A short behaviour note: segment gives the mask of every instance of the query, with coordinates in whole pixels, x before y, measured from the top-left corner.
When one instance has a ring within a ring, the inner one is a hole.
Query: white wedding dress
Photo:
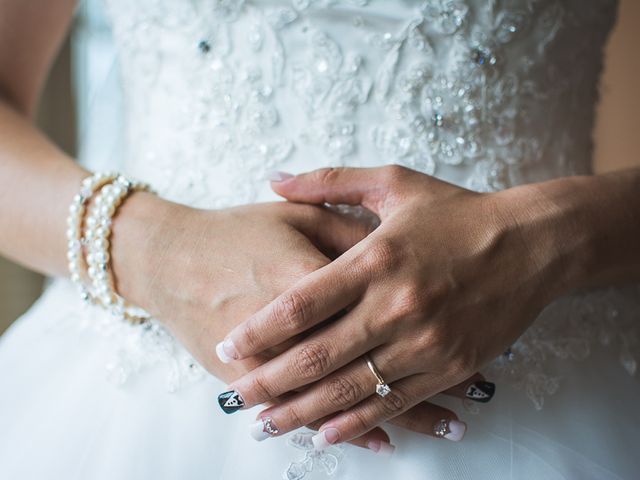
[[[398,163],[476,190],[489,191],[555,177],[591,173],[592,131],[604,45],[616,16],[616,0],[105,0],[122,68],[125,172],[151,183],[165,198],[210,209],[276,199],[264,177],[269,170],[300,172],[328,165],[371,166]],[[226,385],[205,373],[158,324],[131,327],[96,309],[84,306],[66,280],[54,280],[37,304],[12,327],[0,341],[0,479],[312,479],[316,478],[359,479],[640,479],[640,385],[636,373],[640,340],[640,290],[635,286],[570,296],[551,304],[508,353],[492,362],[484,374],[497,383],[497,394],[489,404],[478,407],[439,397],[434,400],[452,406],[468,424],[467,436],[459,445],[387,426],[397,453],[389,460],[352,446],[313,453],[305,430],[257,444],[247,431],[256,411],[222,414],[215,399]],[[104,148],[88,148],[82,157],[104,156]]]

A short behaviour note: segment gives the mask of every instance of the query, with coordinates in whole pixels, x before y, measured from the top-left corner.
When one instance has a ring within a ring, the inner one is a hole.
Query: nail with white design
[[[288,179],[293,177],[294,175],[290,174],[286,172],[277,171],[273,171],[268,173],[267,177],[270,181],[275,182],[280,182]]]
[[[311,437],[315,450],[323,450],[330,446],[334,444],[339,440],[340,436],[339,431],[335,428],[328,428]]]
[[[396,447],[388,442],[377,440],[372,440],[367,443],[367,447],[375,453],[381,457],[387,458],[392,456],[394,452]]]
[[[279,431],[271,417],[265,417],[260,419],[254,423],[250,427],[250,433],[253,438],[257,441],[262,441],[273,436],[277,435]]]
[[[493,397],[495,393],[496,388],[494,383],[490,382],[482,381],[476,381],[468,386],[465,395],[467,398],[477,402],[486,403],[490,401]]]
[[[234,344],[231,339],[225,339],[224,341],[217,344],[215,350],[218,357],[222,362],[226,364],[238,358],[238,354]]]
[[[233,390],[222,393],[218,397],[218,402],[220,406],[225,413],[230,414],[235,412],[241,409],[246,405],[240,393],[234,390]]]
[[[465,423],[457,420],[441,419],[436,424],[434,427],[434,435],[439,438],[444,438],[451,441],[458,442],[464,437],[467,427]]]

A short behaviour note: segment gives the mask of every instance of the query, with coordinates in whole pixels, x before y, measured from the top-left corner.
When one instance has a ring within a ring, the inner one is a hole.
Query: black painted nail
[[[478,381],[471,384],[467,389],[465,396],[470,399],[477,402],[486,403],[491,400],[495,393],[495,384],[491,382],[482,381]]]
[[[218,396],[218,401],[220,406],[225,413],[230,414],[235,412],[241,409],[245,406],[245,403],[238,391],[232,390],[233,391],[224,392]]]

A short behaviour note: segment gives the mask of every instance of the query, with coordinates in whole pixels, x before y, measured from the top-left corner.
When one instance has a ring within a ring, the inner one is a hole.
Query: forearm
[[[603,175],[568,177],[516,188],[505,194],[515,200],[524,240],[530,243],[533,259],[543,265],[546,261],[553,278],[549,281],[555,294],[562,294],[577,289],[640,281],[640,169],[631,169]]]
[[[69,205],[73,196],[79,189],[82,178],[87,175],[85,171],[41,134],[25,116],[15,110],[0,98],[0,253],[30,268],[47,274],[60,275],[66,273],[66,220]]]

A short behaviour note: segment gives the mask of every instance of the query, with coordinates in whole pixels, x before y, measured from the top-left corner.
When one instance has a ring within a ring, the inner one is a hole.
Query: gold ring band
[[[376,394],[382,397],[384,397],[390,393],[391,389],[382,376],[380,372],[368,354],[365,354],[364,357],[368,367],[373,374],[376,378],[377,382],[375,389]]]

